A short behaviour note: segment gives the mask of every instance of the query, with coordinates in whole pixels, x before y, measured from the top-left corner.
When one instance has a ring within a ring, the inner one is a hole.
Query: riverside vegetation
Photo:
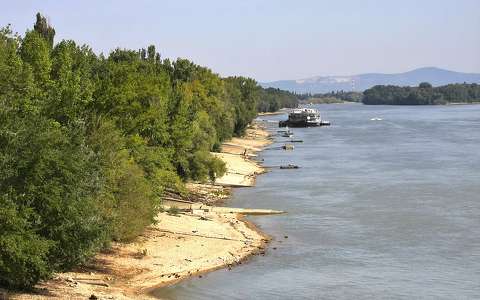
[[[314,94],[308,93],[297,95],[300,101],[305,104],[330,104],[334,103],[355,102],[361,102],[363,95],[361,92],[349,91],[345,91],[341,90],[339,91],[334,91],[327,93],[318,93]]]
[[[184,182],[190,180],[201,181],[210,180],[225,173],[225,164],[209,153],[220,149],[222,140],[242,134],[258,112],[275,110],[283,106],[297,106],[296,95],[273,89],[263,89],[252,79],[241,77],[222,78],[207,68],[199,66],[186,59],[163,59],[153,46],[138,50],[115,49],[106,58],[103,54],[97,55],[87,45],[77,45],[72,39],[54,43],[55,31],[39,13],[34,28],[21,36],[14,34],[8,26],[0,30],[0,285],[9,288],[28,288],[58,271],[64,271],[83,263],[112,241],[130,241],[152,223],[160,208],[162,196],[165,189],[186,193]]]
[[[348,102],[361,102],[367,105],[440,105],[454,103],[464,103],[464,104],[480,102],[480,85],[475,83],[470,84],[464,83],[449,84],[443,86],[433,87],[429,82],[423,82],[418,87],[385,85],[377,85],[362,92],[333,91],[329,93],[317,94],[299,94],[298,97],[303,104],[324,104]]]
[[[408,87],[390,86],[379,85],[364,91],[364,96],[362,100],[363,104],[378,105],[433,105],[453,103],[472,103],[480,101],[480,85],[474,83],[470,84],[465,83],[461,84],[449,84],[444,86],[434,87],[430,84],[425,82],[416,87]]]

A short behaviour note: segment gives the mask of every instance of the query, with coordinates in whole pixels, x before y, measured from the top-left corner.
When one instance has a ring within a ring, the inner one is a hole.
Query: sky
[[[261,82],[285,79],[298,79],[322,75],[349,75],[374,72],[395,73],[407,71],[420,67],[434,66],[456,71],[480,73],[480,0],[329,0],[287,0],[137,0],[133,1],[113,0],[91,1],[17,0],[3,3],[0,13],[0,27],[12,23],[13,30],[22,34],[33,27],[36,12],[40,12],[48,17],[56,32],[56,41],[63,39],[72,39],[81,44],[87,44],[97,53],[107,53],[116,48],[140,49],[153,43],[164,58],[186,58],[209,68],[223,76],[238,75],[251,77]]]

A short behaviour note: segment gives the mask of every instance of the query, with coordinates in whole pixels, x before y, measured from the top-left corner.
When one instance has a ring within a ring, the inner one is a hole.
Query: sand
[[[158,217],[158,224],[149,227],[142,236],[136,239],[134,243],[124,244],[114,243],[108,253],[99,253],[91,264],[82,270],[60,274],[54,279],[39,285],[37,293],[33,294],[10,294],[13,299],[39,299],[52,297],[77,299],[86,299],[93,294],[100,299],[151,299],[149,292],[153,289],[193,276],[197,276],[202,273],[224,267],[230,267],[239,263],[249,256],[255,253],[263,253],[268,238],[242,219],[240,215],[212,213],[170,215],[162,212]]]
[[[278,111],[274,112],[268,112],[258,113],[258,116],[264,116],[279,115],[288,113],[291,110],[287,108],[283,108]]]
[[[256,152],[260,151],[267,146],[272,143],[268,132],[262,128],[258,124],[254,124],[253,126],[247,129],[244,137],[240,138],[234,138],[222,144],[222,153],[211,153],[221,159],[226,163],[227,171],[225,175],[216,179],[215,183],[224,186],[243,187],[255,185],[255,179],[257,175],[265,172],[265,169],[257,162],[251,159],[256,157]]]
[[[264,254],[265,245],[270,238],[256,229],[254,225],[245,221],[242,214],[229,212],[240,210],[220,208],[214,208],[207,210],[195,209],[176,215],[161,213],[157,216],[157,223],[148,227],[144,233],[133,242],[128,244],[114,243],[107,253],[100,253],[87,265],[72,272],[58,274],[51,280],[38,284],[33,293],[8,293],[8,297],[15,299],[40,299],[54,297],[58,298],[85,299],[94,294],[98,299],[153,299],[149,292],[156,288],[175,283],[186,278],[224,267],[231,268],[253,254]],[[254,184],[256,175],[263,172],[263,168],[255,161],[248,159],[271,142],[266,131],[256,125],[248,129],[244,138],[235,138],[224,144],[224,153],[213,154],[225,161],[228,173],[216,180],[215,185],[228,186],[250,186]],[[192,188],[201,189],[202,185],[191,184]],[[205,189],[209,194],[214,189],[206,187]],[[238,154],[244,153],[247,148],[247,156]]]
[[[226,163],[227,170],[226,174],[221,177],[216,179],[215,183],[223,186],[242,187],[253,186],[255,182],[255,177],[259,174],[263,173],[265,170],[256,163],[241,156],[241,155],[225,153],[211,153],[221,159]]]

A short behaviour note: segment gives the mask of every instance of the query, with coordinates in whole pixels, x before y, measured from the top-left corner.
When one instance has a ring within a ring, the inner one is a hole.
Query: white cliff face
[[[330,82],[333,83],[343,83],[352,82],[353,80],[353,78],[351,77],[332,77]]]
[[[351,90],[362,91],[377,85],[417,86],[420,82],[428,82],[435,86],[445,85],[451,83],[480,83],[480,74],[456,72],[437,68],[428,67],[418,69],[403,73],[388,74],[376,73],[371,73],[355,75],[339,76],[317,76],[295,80],[284,80],[260,84],[265,87],[271,87],[303,93],[307,92],[312,93],[322,93],[340,90]]]
[[[308,78],[296,80],[294,81],[298,84],[312,84],[316,83],[323,84],[347,83],[348,83],[353,81],[353,77],[349,76],[343,76],[339,77],[331,76],[317,76],[315,77]]]

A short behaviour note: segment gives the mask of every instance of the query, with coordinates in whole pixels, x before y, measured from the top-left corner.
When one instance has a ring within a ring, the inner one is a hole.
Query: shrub
[[[120,177],[118,183],[118,189],[115,193],[115,217],[112,225],[113,231],[113,239],[120,241],[129,241],[143,232],[144,228],[152,223],[157,212],[152,191],[147,180],[143,177],[143,172],[134,162],[129,162],[125,167],[123,176]]]
[[[203,181],[209,179],[213,181],[214,179],[223,175],[226,171],[225,163],[221,160],[217,158],[212,155],[207,151],[197,151],[191,158],[190,165],[191,163],[192,177],[193,179]]]
[[[52,267],[48,264],[47,257],[48,251],[52,243],[34,233],[30,228],[26,216],[19,213],[14,203],[4,194],[0,199],[0,285],[15,288],[27,288],[33,285],[39,280],[48,278],[52,271]]]

